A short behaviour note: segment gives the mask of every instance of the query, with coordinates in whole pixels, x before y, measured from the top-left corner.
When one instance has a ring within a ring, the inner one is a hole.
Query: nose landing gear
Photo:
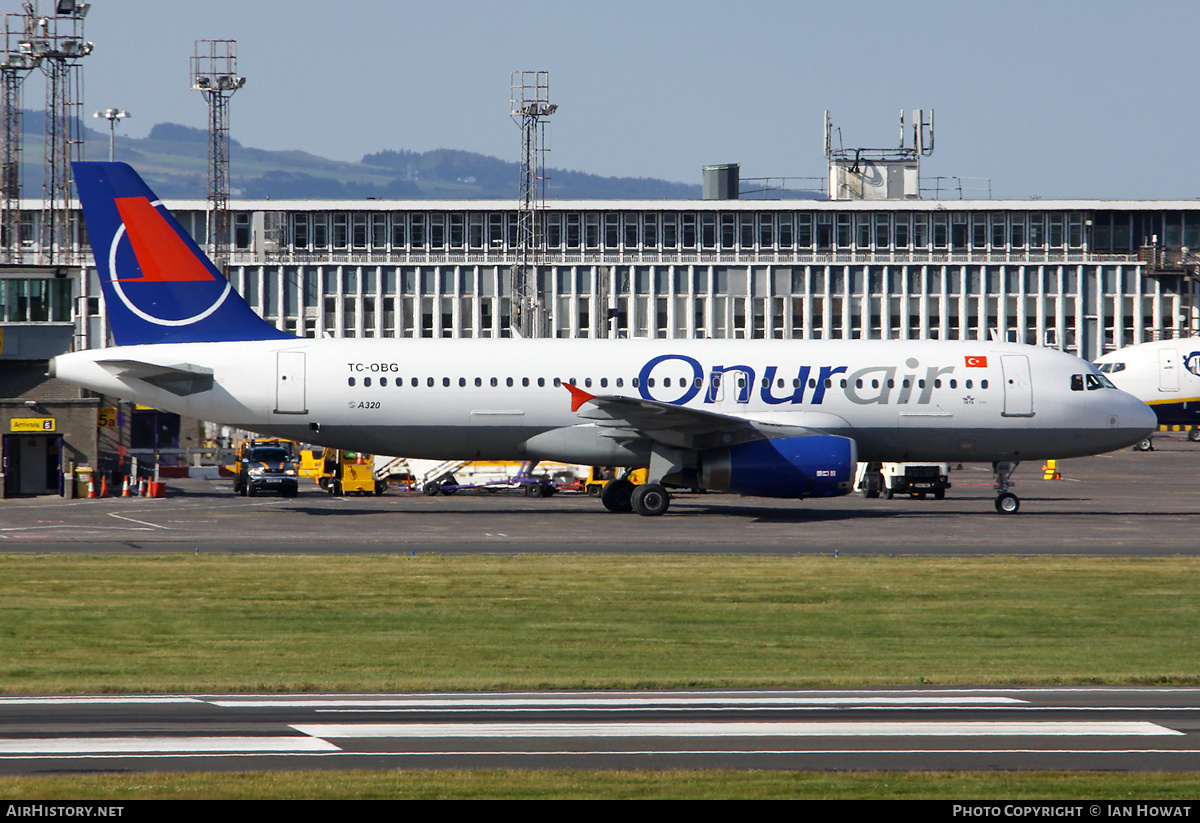
[[[1003,514],[1014,514],[1019,510],[1020,504],[1019,498],[1008,490],[1012,487],[1011,476],[1019,464],[1018,462],[994,462],[993,467],[995,479],[994,489],[998,492],[995,501],[995,506],[998,513]]]

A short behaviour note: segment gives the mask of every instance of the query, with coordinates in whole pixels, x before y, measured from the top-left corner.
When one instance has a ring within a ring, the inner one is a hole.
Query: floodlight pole
[[[210,213],[209,238],[210,256],[220,271],[226,274],[228,238],[229,160],[229,131],[228,116],[229,98],[246,83],[246,78],[237,74],[236,40],[197,40],[192,61],[192,89],[201,91],[209,105],[209,151],[208,174]]]
[[[511,269],[511,298],[514,303],[511,310],[510,330],[522,337],[550,337],[551,326],[539,282],[539,267],[545,252],[544,216],[546,179],[544,159],[545,151],[544,118],[554,113],[558,106],[549,102],[549,77],[547,71],[517,71],[512,73],[510,85],[510,116],[520,126],[522,133],[521,175],[517,219],[517,242],[516,259]]]
[[[103,119],[107,119],[110,124],[110,147],[109,162],[113,162],[115,158],[115,127],[118,122],[131,116],[129,112],[113,108],[109,108],[103,111],[98,111],[93,114],[94,118]]]

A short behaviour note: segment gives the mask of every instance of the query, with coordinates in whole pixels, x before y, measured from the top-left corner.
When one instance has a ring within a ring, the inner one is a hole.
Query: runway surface
[[[990,466],[969,463],[951,473],[953,487],[945,500],[843,498],[811,501],[772,500],[717,494],[678,494],[664,517],[608,514],[594,497],[561,494],[548,499],[531,499],[515,494],[458,493],[452,497],[408,495],[398,488],[383,496],[334,498],[309,485],[295,498],[233,496],[230,480],[172,480],[166,499],[65,500],[53,496],[0,502],[0,552],[169,553],[188,551],[243,553],[527,553],[536,552],[813,554],[817,553],[970,555],[1001,554],[1171,555],[1200,553],[1200,446],[1177,436],[1156,438],[1156,452],[1123,452],[1059,462],[1062,480],[1042,480],[1041,463],[1022,465],[1015,476],[1023,507],[1015,516],[995,513]]]
[[[101,696],[0,698],[0,774],[106,771],[195,771],[374,768],[553,768],[590,769],[675,768],[915,770],[1007,769],[1181,771],[1200,770],[1200,689],[1042,688],[1034,689],[967,689],[645,692],[240,696]]]

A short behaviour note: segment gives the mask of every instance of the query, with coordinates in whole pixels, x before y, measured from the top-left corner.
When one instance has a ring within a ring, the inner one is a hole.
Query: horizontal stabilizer
[[[185,396],[212,390],[214,383],[213,370],[191,364],[178,364],[167,366],[126,359],[97,360],[97,364],[124,380],[137,379],[179,396]]]

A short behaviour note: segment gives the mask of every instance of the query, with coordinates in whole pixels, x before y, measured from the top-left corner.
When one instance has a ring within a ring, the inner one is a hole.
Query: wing
[[[769,438],[823,435],[828,433],[813,427],[773,423],[624,396],[596,396],[564,381],[572,399],[572,411],[603,429],[606,436],[618,440],[649,440],[680,449],[706,449]]]

